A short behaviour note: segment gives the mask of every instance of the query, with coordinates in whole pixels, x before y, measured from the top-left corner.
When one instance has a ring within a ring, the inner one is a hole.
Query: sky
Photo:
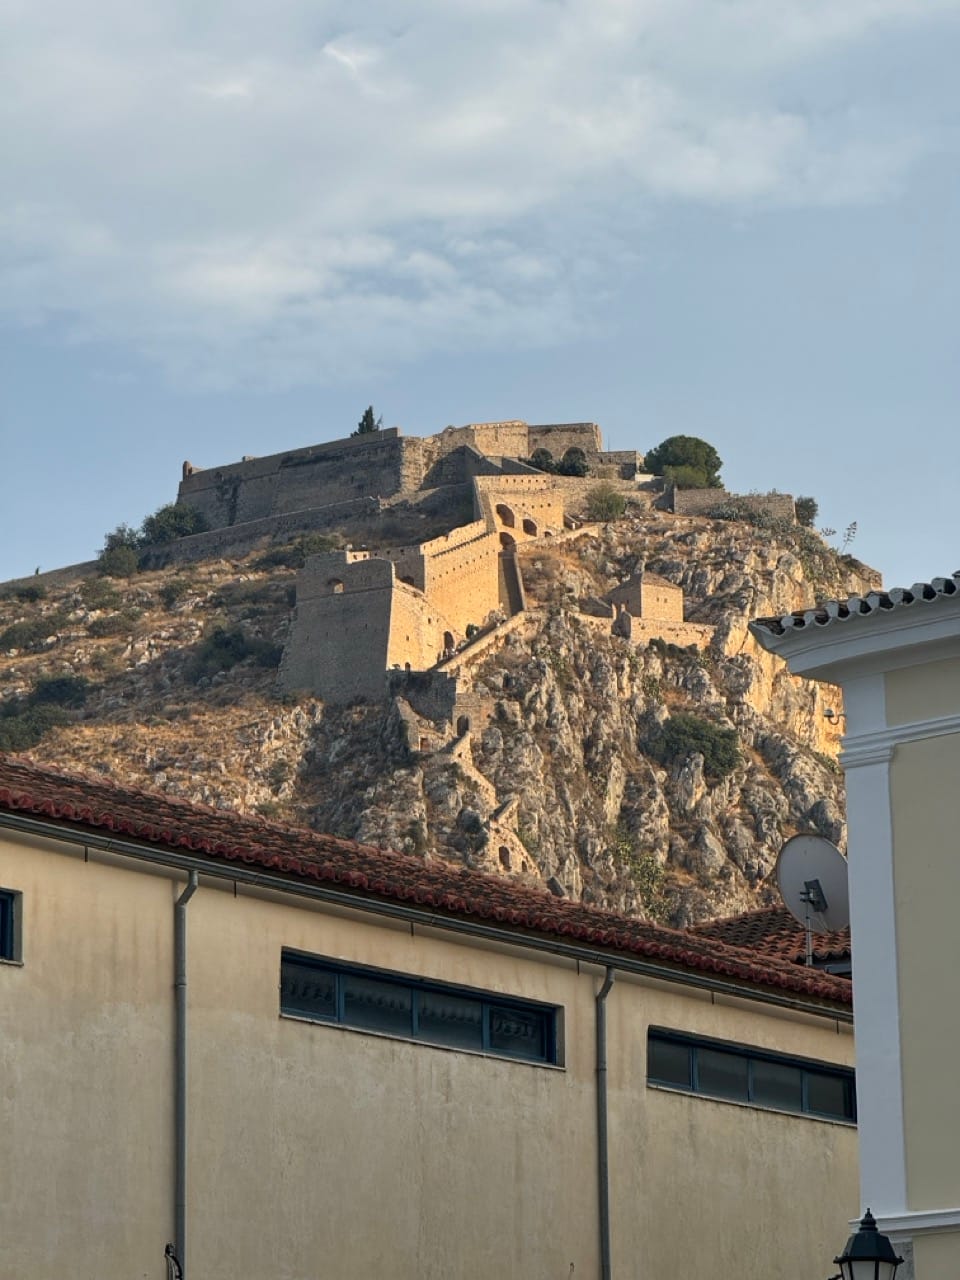
[[[370,1],[244,0],[0,0],[0,173],[0,430],[3,448],[0,580],[93,557],[108,531],[174,500],[184,458],[202,468],[349,435],[367,405],[409,435],[485,420],[598,421],[608,448],[648,449],[673,433],[699,435],[718,448],[731,490],[779,490],[816,497],[820,526],[857,530],[849,550],[882,571],[886,585],[906,585],[959,569],[957,421],[960,404],[960,0],[446,0]]]

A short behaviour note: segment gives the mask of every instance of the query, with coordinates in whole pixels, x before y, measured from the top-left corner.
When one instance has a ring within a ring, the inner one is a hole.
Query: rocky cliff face
[[[757,649],[746,628],[750,617],[801,607],[820,597],[868,589],[877,579],[855,561],[839,557],[810,532],[649,513],[590,529],[575,540],[525,548],[523,566],[531,611],[518,627],[477,656],[462,655],[460,678],[484,713],[464,737],[417,714],[414,698],[330,710],[313,698],[279,699],[275,668],[290,616],[294,572],[263,557],[140,575],[126,584],[97,579],[62,587],[35,601],[9,594],[0,604],[0,742],[16,749],[45,729],[30,754],[57,767],[95,769],[121,782],[164,789],[198,802],[237,808],[367,841],[543,882],[553,891],[679,924],[756,905],[771,898],[767,878],[783,840],[798,830],[814,830],[843,843],[843,796],[835,733],[823,714],[839,695],[789,676],[782,664]],[[620,639],[580,611],[580,602],[604,594],[643,566],[684,588],[688,619],[714,627],[706,651]]]

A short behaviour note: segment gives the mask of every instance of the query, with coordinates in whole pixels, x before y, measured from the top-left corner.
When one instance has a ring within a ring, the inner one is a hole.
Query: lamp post
[[[893,1280],[897,1269],[903,1259],[896,1254],[888,1237],[878,1231],[876,1221],[868,1208],[856,1232],[850,1236],[842,1254],[833,1259],[839,1266],[843,1280]]]

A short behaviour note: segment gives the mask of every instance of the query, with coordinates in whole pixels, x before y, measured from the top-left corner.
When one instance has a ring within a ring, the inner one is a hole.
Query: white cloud
[[[830,58],[855,57],[863,40],[889,38],[960,17],[960,0],[462,0],[420,0],[405,7],[402,23],[386,0],[318,9],[304,0],[214,0],[203,6],[110,0],[28,6],[5,0],[17,23],[0,61],[6,87],[0,109],[5,184],[16,200],[0,225],[5,278],[2,306],[10,323],[36,325],[53,316],[75,334],[126,343],[181,376],[206,381],[331,379],[372,363],[386,366],[428,350],[553,341],[589,320],[591,297],[608,291],[649,212],[680,201],[734,209],[870,201],[897,185],[925,147],[944,147],[921,110],[892,119],[879,84],[863,101],[819,97],[819,74]],[[609,234],[591,232],[598,215]]]

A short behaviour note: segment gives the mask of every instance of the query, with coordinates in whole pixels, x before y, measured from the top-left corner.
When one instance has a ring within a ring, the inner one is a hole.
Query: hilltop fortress
[[[534,426],[515,420],[453,427],[430,437],[403,436],[397,427],[261,458],[250,458],[217,469],[200,470],[185,462],[178,498],[201,512],[212,530],[246,525],[290,514],[336,508],[343,515],[345,505],[409,496],[468,482],[476,476],[513,473],[542,475],[519,460],[530,457],[537,449],[547,449],[557,461],[571,448],[581,449],[593,476],[609,475],[633,480],[642,466],[642,455],[634,451],[603,452],[599,427],[593,423]]]
[[[309,556],[298,578],[296,608],[281,665],[281,687],[288,692],[308,690],[332,704],[379,699],[403,686],[409,700],[429,708],[430,717],[468,725],[473,717],[461,714],[469,695],[462,676],[466,656],[484,651],[525,612],[526,600],[517,550],[522,544],[573,536],[580,522],[567,511],[568,501],[582,501],[586,489],[604,480],[631,494],[652,481],[637,451],[605,451],[595,423],[533,425],[513,420],[452,427],[426,438],[403,436],[397,427],[203,471],[186,462],[177,499],[202,514],[210,531],[179,541],[176,558],[241,552],[265,541],[367,518],[373,544]],[[588,602],[582,617],[591,628],[638,644],[657,636],[672,643],[706,645],[711,629],[684,621],[682,591],[671,584],[642,573],[602,601]],[[448,532],[410,545],[386,545],[388,526],[376,519],[391,509],[439,519]],[[539,450],[556,462],[576,460],[589,472],[589,479],[540,470],[528,461]]]

